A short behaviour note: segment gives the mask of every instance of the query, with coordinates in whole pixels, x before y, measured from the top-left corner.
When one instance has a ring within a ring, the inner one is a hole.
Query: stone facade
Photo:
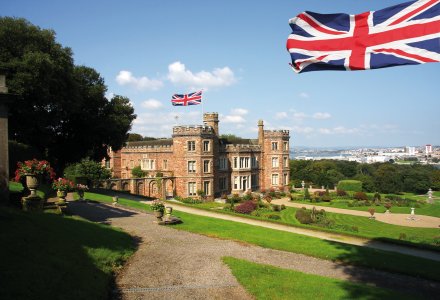
[[[161,197],[170,196],[197,197],[202,190],[208,199],[221,196],[222,194],[241,193],[248,191],[257,191],[270,189],[283,190],[288,186],[289,178],[289,131],[285,130],[274,131],[264,130],[263,120],[258,122],[258,139],[250,139],[228,140],[219,138],[218,113],[204,113],[204,125],[192,126],[174,126],[171,139],[160,139],[152,141],[128,142],[126,146],[117,152],[109,151],[109,160],[102,163],[112,170],[113,177],[118,179],[112,184],[114,189],[121,189],[148,196]],[[147,173],[146,178],[131,178],[131,170],[138,165]],[[162,176],[160,180],[156,178],[159,172]]]

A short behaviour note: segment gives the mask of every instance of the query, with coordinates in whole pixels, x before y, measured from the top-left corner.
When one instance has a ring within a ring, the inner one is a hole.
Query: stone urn
[[[160,211],[156,210],[155,212],[154,210],[154,214],[157,219],[158,222],[162,221],[162,218],[164,214],[164,211]]]
[[[29,197],[37,197],[36,191],[39,186],[40,180],[39,176],[34,174],[26,174],[26,184],[31,193],[30,193]]]
[[[67,193],[66,191],[58,190],[57,191],[57,196],[59,199],[59,201],[65,201],[66,195],[67,197]]]

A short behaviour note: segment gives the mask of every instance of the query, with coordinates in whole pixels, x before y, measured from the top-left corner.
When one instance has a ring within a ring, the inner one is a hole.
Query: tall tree
[[[35,148],[60,169],[68,162],[75,162],[86,156],[96,159],[102,159],[106,154],[107,145],[119,150],[125,141],[132,122],[136,117],[128,99],[118,95],[110,100],[105,98],[106,87],[103,79],[94,69],[83,66],[74,66],[71,50],[55,41],[55,31],[42,29],[23,19],[4,17],[0,19],[0,66],[9,69],[8,80],[9,91],[18,95],[18,100],[11,106],[10,113],[9,134],[10,138]]]

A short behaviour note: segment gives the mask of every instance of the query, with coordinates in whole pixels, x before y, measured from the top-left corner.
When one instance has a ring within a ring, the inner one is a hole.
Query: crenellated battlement
[[[289,130],[264,130],[264,136],[267,137],[289,137]]]
[[[150,149],[154,149],[166,151],[172,151],[173,147],[173,145],[136,145],[132,146],[128,145],[123,148],[124,150],[124,152],[142,152],[146,150],[148,151]]]
[[[180,136],[196,136],[210,134],[215,134],[214,130],[211,126],[201,125],[190,125],[188,126],[177,126],[173,127],[173,137]]]
[[[226,145],[225,146],[225,151],[230,152],[260,152],[261,150],[261,146],[257,145],[241,144],[228,144]]]

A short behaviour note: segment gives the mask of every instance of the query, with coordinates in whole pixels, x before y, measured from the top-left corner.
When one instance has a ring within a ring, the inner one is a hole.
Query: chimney
[[[263,120],[259,120],[258,123],[258,139],[259,145],[263,146],[264,142],[264,125]]]

